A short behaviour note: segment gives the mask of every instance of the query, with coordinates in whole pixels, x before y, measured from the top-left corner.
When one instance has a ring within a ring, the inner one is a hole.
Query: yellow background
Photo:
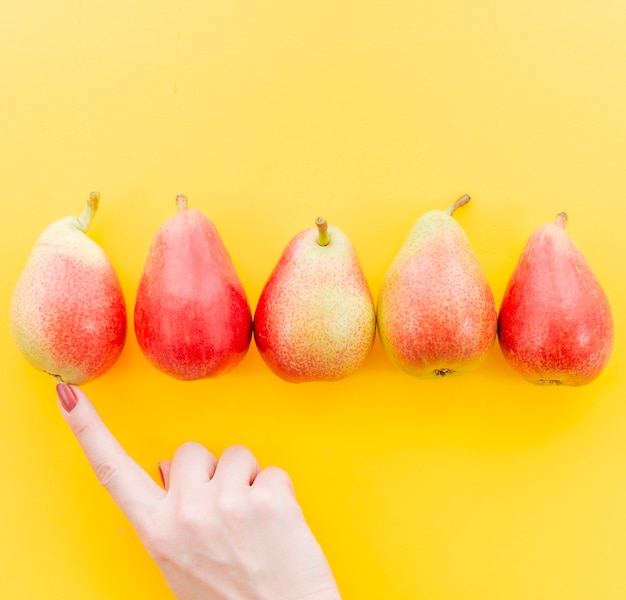
[[[157,479],[157,465],[186,440],[199,440],[217,454],[233,442],[250,446],[263,465],[279,464],[289,471],[306,514],[331,563],[345,598],[444,600],[609,600],[626,598],[626,426],[624,314],[626,111],[626,4],[618,1],[464,0],[179,0],[143,2],[72,0],[25,0],[0,6],[0,195],[2,207],[0,314],[8,315],[9,294],[41,229],[61,216],[79,213],[90,190],[101,190],[103,202],[90,233],[118,268],[131,315],[135,291],[151,238],[160,224],[174,212],[174,196],[180,192],[215,221],[242,277],[252,308],[285,244],[320,214],[352,237],[375,298],[387,267],[414,221],[426,210],[445,207],[464,192],[474,199],[455,215],[466,230],[487,273],[498,303],[522,245],[534,228],[564,209],[570,216],[568,231],[589,259],[613,303],[617,341],[609,367],[597,381],[582,389],[542,389],[525,382],[504,362],[496,343],[480,370],[453,380],[422,382],[393,368],[377,343],[365,367],[349,379],[334,384],[285,384],[266,368],[254,346],[236,370],[220,379],[183,383],[160,374],[140,355],[131,326],[123,357],[109,373],[84,388],[129,452]],[[98,484],[57,410],[53,381],[27,364],[12,344],[6,315],[0,322],[1,395],[0,598],[166,599],[171,596],[128,524]]]

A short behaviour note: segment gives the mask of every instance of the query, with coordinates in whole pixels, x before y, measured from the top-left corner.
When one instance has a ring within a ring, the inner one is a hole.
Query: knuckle
[[[273,515],[282,511],[283,507],[283,503],[280,497],[270,489],[260,489],[255,491],[253,498],[255,511],[264,515]]]
[[[290,487],[292,486],[292,482],[290,476],[285,470],[280,467],[276,466],[267,466],[264,470],[271,475],[275,483]]]
[[[118,469],[117,463],[110,459],[102,459],[93,464],[93,469],[99,483],[108,489],[113,486],[116,480]]]
[[[76,437],[80,439],[88,435],[92,427],[91,421],[85,421],[77,424],[73,426],[73,431]]]
[[[192,502],[182,502],[177,506],[176,515],[176,519],[177,527],[181,530],[191,532],[198,530],[201,524],[202,514],[196,503]]]
[[[193,454],[199,451],[204,451],[204,446],[197,442],[193,441],[187,441],[180,445],[176,452],[178,454],[184,454],[189,453]]]
[[[217,511],[223,519],[232,522],[237,522],[243,520],[247,511],[247,506],[245,500],[241,494],[231,491],[226,491],[222,490],[218,495],[216,499],[216,503]]]
[[[243,445],[236,444],[230,446],[226,448],[222,454],[222,459],[226,456],[232,457],[236,457],[248,460],[254,459],[254,458],[250,449]]]

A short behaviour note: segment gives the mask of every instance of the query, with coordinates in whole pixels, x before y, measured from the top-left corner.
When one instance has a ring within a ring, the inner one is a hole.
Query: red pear
[[[352,375],[366,360],[372,348],[375,336],[375,310],[371,294],[354,248],[348,236],[337,227],[329,226],[323,218],[317,218],[315,227],[299,233],[289,242],[264,287],[255,311],[254,332],[257,347],[263,359],[275,374],[289,382],[336,381]]]
[[[58,380],[77,385],[83,384],[104,374],[118,359],[124,346],[126,334],[126,308],[119,279],[103,249],[86,235],[88,229],[98,206],[100,195],[93,191],[88,200],[87,205],[80,217],[66,217],[55,222],[46,228],[39,237],[13,293],[10,310],[11,330],[17,346],[33,366],[52,375]]]
[[[251,339],[252,323],[251,312],[242,283],[236,271],[230,256],[213,222],[197,209],[188,209],[186,196],[179,195],[176,200],[178,212],[161,226],[154,237],[138,288],[134,316],[135,333],[140,347],[146,357],[154,366],[172,377],[183,380],[194,380],[222,375],[233,369],[246,355]]]
[[[500,345],[505,358],[511,366],[528,380],[536,384],[581,386],[592,381],[603,371],[611,355],[614,335],[612,314],[607,296],[585,257],[572,241],[566,231],[567,213],[559,213],[554,223],[546,223],[535,230],[523,250],[506,288],[499,314],[498,332]]]

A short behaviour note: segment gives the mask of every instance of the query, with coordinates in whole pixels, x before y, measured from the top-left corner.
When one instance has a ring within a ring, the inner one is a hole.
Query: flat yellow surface
[[[236,370],[220,379],[183,383],[160,374],[142,357],[131,329],[123,357],[110,372],[85,388],[124,447],[156,478],[158,463],[188,439],[202,442],[217,454],[233,442],[250,446],[263,465],[278,464],[289,471],[311,526],[324,547],[346,599],[433,600],[616,600],[626,597],[626,380],[624,374],[626,103],[626,3],[615,1],[430,0],[78,1],[26,0],[3,5],[0,21],[0,196],[2,204],[0,328],[1,390],[0,598],[167,599],[170,594],[127,522],[96,481],[58,412],[52,379],[32,368],[13,347],[8,326],[9,295],[40,231],[56,218],[79,213],[90,190],[102,192],[101,207],[90,234],[104,247],[119,273],[131,315],[136,287],[153,233],[174,211],[175,194],[183,193],[216,223],[243,280],[252,308],[285,244],[320,214],[352,237],[375,298],[386,269],[414,221],[427,209],[443,208],[466,191],[474,199],[457,213],[485,269],[498,303],[519,252],[532,229],[565,209],[571,217],[567,230],[589,259],[613,303],[617,341],[609,367],[597,381],[582,389],[533,387],[509,368],[495,345],[480,370],[450,381],[422,381],[401,373],[387,360],[378,341],[366,365],[351,378],[334,384],[286,384],[267,369],[254,346]]]

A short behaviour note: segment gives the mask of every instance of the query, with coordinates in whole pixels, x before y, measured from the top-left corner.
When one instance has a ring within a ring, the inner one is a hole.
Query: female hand
[[[280,469],[271,466],[262,470],[248,449],[238,446],[228,448],[218,461],[207,449],[197,443],[186,443],[177,450],[172,460],[160,464],[165,489],[159,487],[143,469],[129,457],[101,420],[93,405],[79,388],[60,383],[57,390],[63,414],[89,461],[98,479],[130,521],[149,553],[157,563],[172,591],[179,600],[336,600],[340,598],[335,581],[321,549],[306,523],[288,475]]]

